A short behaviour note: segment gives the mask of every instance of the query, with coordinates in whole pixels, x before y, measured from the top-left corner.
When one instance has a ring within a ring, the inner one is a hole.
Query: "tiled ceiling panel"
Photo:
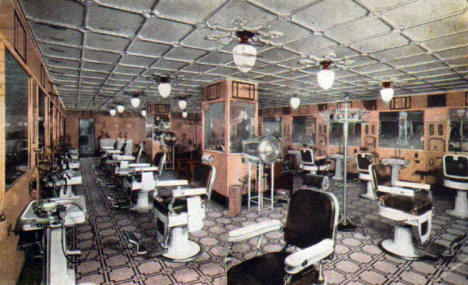
[[[394,81],[395,95],[418,94],[425,92],[441,92],[454,89],[468,89],[468,5],[466,0],[301,0],[294,1],[266,0],[245,0],[241,1],[223,0],[141,0],[137,1],[109,0],[70,1],[66,0],[19,0],[55,85],[67,109],[105,109],[116,102],[128,102],[129,92],[144,92],[148,102],[165,102],[175,105],[177,95],[190,95],[189,110],[199,111],[201,107],[201,87],[226,77],[250,80],[259,83],[260,107],[288,106],[291,94],[298,94],[304,104],[343,100],[344,96],[369,99],[378,98],[381,81]],[[233,61],[231,49],[239,43],[234,33],[240,29],[261,31],[253,41],[258,53],[255,67],[248,73],[239,72]],[[318,62],[327,59],[334,61],[331,67],[336,73],[335,85],[325,92],[317,86],[316,74],[320,69]],[[171,76],[172,94],[167,100],[158,95],[157,81],[153,77],[158,75]]]

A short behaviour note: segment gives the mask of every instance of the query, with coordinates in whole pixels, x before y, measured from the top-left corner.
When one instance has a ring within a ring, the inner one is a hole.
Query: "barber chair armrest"
[[[285,271],[290,274],[295,274],[299,272],[305,268],[309,266],[317,263],[321,260],[333,254],[334,250],[334,243],[332,239],[325,239],[316,244],[288,255],[285,260]]]
[[[205,195],[207,192],[206,188],[202,187],[198,187],[200,188],[185,188],[175,189],[172,191],[172,195],[174,198],[183,197],[198,196]]]
[[[188,180],[184,179],[178,179],[174,180],[160,180],[156,182],[156,187],[166,187],[183,186],[187,186],[188,184]]]
[[[397,180],[395,184],[396,186],[409,188],[423,190],[429,190],[431,189],[431,185],[423,183],[419,183],[407,181]]]
[[[149,163],[129,163],[129,167],[131,168],[144,167],[149,167],[152,165]]]
[[[404,188],[396,186],[387,186],[379,185],[377,190],[380,192],[392,194],[396,195],[400,195],[413,197],[415,193],[416,192],[412,189]]]
[[[116,150],[112,149],[110,150],[106,150],[106,153],[109,154],[121,154],[121,151],[120,150]]]
[[[115,155],[115,157],[114,158],[119,161],[134,161],[136,158],[134,156],[130,155]]]
[[[228,241],[230,243],[243,241],[257,236],[265,234],[265,233],[281,229],[281,224],[280,220],[269,220],[266,221],[249,225],[233,230],[228,233]]]

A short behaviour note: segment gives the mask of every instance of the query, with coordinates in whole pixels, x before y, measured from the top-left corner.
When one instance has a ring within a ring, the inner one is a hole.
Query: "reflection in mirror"
[[[282,135],[282,118],[263,118],[263,136],[273,136],[279,139]]]
[[[330,123],[330,132],[329,143],[330,145],[343,146],[344,144],[344,136],[343,123],[338,122]],[[361,123],[357,123],[350,122],[348,125],[348,146],[360,146],[361,142]]]
[[[310,146],[315,144],[315,128],[316,122],[314,117],[310,116],[293,116],[293,125],[292,142]]]
[[[464,151],[464,152],[468,151],[468,110],[463,108],[458,109],[453,109],[449,111],[450,132],[449,143],[449,151]]]
[[[39,137],[39,148],[41,148],[45,146],[45,104],[46,96],[39,87],[39,108],[38,121],[38,125],[39,131],[38,129]]]
[[[5,100],[6,118],[6,163],[5,168],[6,186],[7,188],[13,184],[17,178],[27,171],[28,165],[28,76],[12,55],[7,49],[5,55],[6,66],[5,70],[6,76],[6,84],[5,88],[6,92]]]
[[[211,150],[224,151],[225,149],[225,107],[224,102],[217,102],[219,103],[208,104],[206,109],[204,118],[205,122],[204,130],[205,132],[205,149]]]
[[[161,135],[161,133],[170,131],[170,121],[169,116],[161,115],[159,116],[155,116],[154,119],[154,140],[159,140]]]
[[[383,112],[379,114],[380,120],[380,126],[379,147],[411,149],[424,149],[424,111],[403,111],[401,112]]]
[[[255,134],[255,104],[250,103],[246,103],[232,102],[230,108],[230,153],[239,153],[243,152],[242,145],[242,141],[249,138]]]

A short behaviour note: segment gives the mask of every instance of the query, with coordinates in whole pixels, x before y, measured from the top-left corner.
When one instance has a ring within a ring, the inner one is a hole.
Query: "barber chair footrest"
[[[437,259],[443,256],[443,254],[447,249],[447,247],[443,245],[435,243],[429,243],[424,246],[418,247],[418,252],[419,252],[426,257],[434,259]]]
[[[141,243],[140,239],[139,239],[132,233],[128,231],[123,231],[123,232],[126,237],[128,241],[128,245],[131,246],[136,246],[136,253],[139,255],[143,255],[147,253],[146,247],[143,245]]]

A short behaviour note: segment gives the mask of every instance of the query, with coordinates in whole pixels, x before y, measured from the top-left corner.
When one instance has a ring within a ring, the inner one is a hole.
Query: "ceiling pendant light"
[[[114,107],[111,107],[109,110],[109,112],[111,116],[115,116],[117,111],[116,110]]]
[[[254,36],[255,34],[249,31],[239,31],[235,33],[240,39],[240,44],[236,45],[232,50],[234,62],[239,70],[245,73],[249,72],[255,64],[257,53],[257,49],[253,46],[248,43],[248,40]]]
[[[123,113],[123,112],[125,109],[124,105],[119,103],[118,105],[117,103],[116,109],[117,107],[117,112],[119,113]]]
[[[141,115],[144,117],[146,117],[147,113],[146,109],[142,109],[141,111]]]
[[[186,109],[187,107],[187,101],[184,99],[180,99],[178,102],[178,106],[182,111]]]
[[[318,83],[321,88],[325,90],[327,90],[331,88],[334,82],[335,75],[334,71],[329,69],[329,66],[333,63],[330,61],[322,61],[320,64],[322,65],[322,69],[321,71],[317,73],[317,77]]]
[[[130,100],[131,106],[134,108],[138,108],[140,104],[141,101],[138,95],[136,94],[134,94],[132,98]]]
[[[290,104],[293,109],[297,109],[300,104],[300,100],[299,97],[295,96],[290,99]]]
[[[380,91],[381,98],[385,103],[389,103],[392,99],[394,94],[394,92],[393,88],[390,87],[391,82],[383,82],[383,87]]]
[[[182,117],[185,118],[189,117],[188,116],[188,115],[187,111],[183,111],[182,113]]]
[[[170,95],[171,90],[171,86],[169,82],[169,77],[160,77],[160,82],[158,86],[159,94],[160,92],[161,97],[166,98]]]

